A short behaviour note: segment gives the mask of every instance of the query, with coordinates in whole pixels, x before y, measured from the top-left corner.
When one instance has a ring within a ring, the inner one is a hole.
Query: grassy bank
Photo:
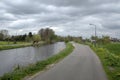
[[[10,42],[6,41],[0,41],[0,45],[13,45],[16,44],[12,41],[8,41]],[[18,44],[25,44],[30,42],[24,42],[20,41],[22,42],[19,41],[15,43]]]
[[[40,61],[35,64],[30,65],[26,67],[19,67],[18,65],[18,69],[17,67],[13,72],[5,74],[5,75],[0,78],[0,80],[19,80],[25,77],[26,76],[34,74],[42,70],[43,70],[49,65],[59,61],[65,57],[72,52],[74,48],[71,43],[67,43],[66,48],[59,53],[51,57],[46,60]]]
[[[19,44],[7,45],[0,45],[0,50],[6,50],[11,49],[24,47],[31,46],[33,44],[29,43],[25,43],[23,44]]]
[[[11,49],[24,47],[31,46],[33,44],[26,42],[17,42],[15,45],[14,42],[9,41],[9,43],[6,41],[0,41],[0,50],[6,50]]]
[[[103,45],[100,47],[95,47],[91,45],[91,47],[97,54],[101,60],[101,61],[106,72],[108,76],[109,80],[120,80],[120,44],[114,43],[112,43],[107,45]]]

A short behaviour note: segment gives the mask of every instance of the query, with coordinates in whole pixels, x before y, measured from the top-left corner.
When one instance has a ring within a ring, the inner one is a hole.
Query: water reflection
[[[7,72],[12,71],[15,66],[18,65],[18,64],[23,66],[31,63],[35,63],[36,61],[43,60],[55,54],[56,54],[61,50],[65,48],[65,43],[61,42],[58,42],[50,45],[46,45],[41,47],[30,47],[22,48],[14,49],[10,50],[0,51],[0,76]]]

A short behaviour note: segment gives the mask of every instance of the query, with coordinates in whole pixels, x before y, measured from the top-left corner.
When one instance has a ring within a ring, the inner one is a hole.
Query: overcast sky
[[[120,38],[120,0],[0,0],[0,29],[5,29],[9,30],[9,33],[12,34],[22,34],[30,32],[36,33],[39,29],[49,27],[54,30],[56,34],[65,36],[66,35],[78,36],[89,37],[92,35],[94,35],[94,26],[88,24],[95,24],[97,27],[97,35],[101,36],[102,35],[108,35],[114,37]]]

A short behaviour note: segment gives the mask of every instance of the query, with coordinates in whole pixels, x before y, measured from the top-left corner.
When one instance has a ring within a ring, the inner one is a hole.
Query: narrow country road
[[[40,74],[33,77],[34,78],[30,78],[27,80],[107,80],[106,74],[105,73],[102,67],[101,63],[99,59],[96,55],[89,47],[85,45],[81,45],[76,43],[73,43],[73,44],[75,47],[74,51],[68,56],[64,59],[58,63],[52,68],[44,72],[40,73]]]

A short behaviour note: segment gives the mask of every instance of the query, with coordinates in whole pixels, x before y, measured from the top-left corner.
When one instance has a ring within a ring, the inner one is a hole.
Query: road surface
[[[27,79],[30,80],[107,80],[106,74],[105,73],[103,69],[100,61],[96,55],[89,47],[85,45],[81,45],[76,43],[73,43],[73,44],[75,47],[74,51],[68,56],[64,59],[58,63],[52,68],[35,76],[31,78]]]

